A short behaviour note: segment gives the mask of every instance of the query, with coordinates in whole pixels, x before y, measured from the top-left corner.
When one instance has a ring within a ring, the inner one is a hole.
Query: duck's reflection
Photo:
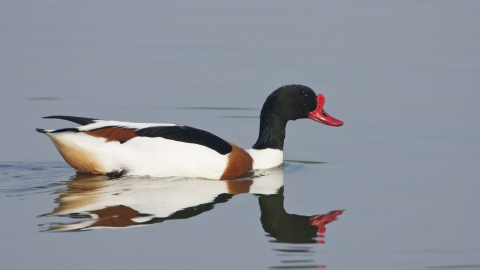
[[[312,243],[325,244],[325,239],[326,225],[336,220],[338,216],[342,214],[344,210],[335,210],[325,214],[309,216],[304,216],[287,213],[284,208],[284,201],[283,188],[282,186],[277,194],[267,195],[260,195],[258,199],[261,211],[261,221],[263,229],[267,232],[270,237],[274,238],[271,242],[287,243],[292,244],[301,244]],[[280,258],[281,266],[271,266],[270,269],[293,269],[324,268],[327,266],[320,264],[315,264],[315,259],[316,249],[308,245],[282,245],[278,248],[273,249]]]
[[[258,172],[244,179],[228,181],[216,181],[197,179],[173,178],[156,178],[134,177],[113,179],[103,176],[78,175],[68,182],[66,190],[58,191],[59,195],[55,201],[58,205],[52,212],[42,216],[66,216],[72,218],[78,218],[82,220],[71,223],[52,223],[45,225],[47,231],[82,231],[103,228],[121,228],[153,224],[175,219],[186,219],[213,209],[215,204],[227,202],[234,195],[245,193],[251,193],[257,196],[261,212],[260,220],[263,228],[273,242],[288,243],[324,243],[325,225],[335,220],[337,216],[342,214],[343,210],[335,210],[325,214],[309,216],[304,216],[287,213],[284,208],[283,167]],[[309,246],[298,246],[274,249],[280,256],[290,256],[294,254],[308,255],[313,252]],[[283,263],[306,261],[294,259],[282,260]]]
[[[283,186],[278,190],[278,194],[268,195],[260,195],[258,199],[261,211],[261,221],[263,229],[276,241],[286,243],[324,243],[324,234],[326,231],[325,225],[337,219],[337,216],[342,214],[344,210],[335,210],[326,214],[310,216],[304,216],[287,213],[284,208]],[[314,240],[318,237],[318,240]]]

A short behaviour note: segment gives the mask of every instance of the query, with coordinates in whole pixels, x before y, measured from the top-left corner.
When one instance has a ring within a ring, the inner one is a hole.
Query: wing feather
[[[138,136],[155,138],[156,137],[161,137],[166,139],[173,140],[181,142],[197,144],[210,148],[223,155],[230,153],[232,151],[232,147],[229,143],[217,136],[206,131],[194,128],[187,126],[183,126],[178,125],[174,126],[158,126],[143,128],[136,131],[135,134]]]
[[[117,141],[123,144],[129,140],[138,136],[154,138],[159,137],[176,141],[201,145],[209,148],[223,155],[228,154],[232,151],[232,147],[228,142],[213,134],[206,131],[182,125],[162,123],[136,123],[113,121],[82,117],[53,115],[43,118],[52,119],[58,119],[67,120],[82,125],[81,127],[60,129],[51,131],[41,129],[37,129],[38,132],[43,133],[82,132],[92,136],[105,138],[106,142]]]
[[[49,119],[60,119],[70,121],[76,123],[80,125],[87,125],[95,123],[100,120],[92,118],[81,117],[71,116],[67,116],[53,115],[55,116],[50,116],[44,117],[42,118]]]

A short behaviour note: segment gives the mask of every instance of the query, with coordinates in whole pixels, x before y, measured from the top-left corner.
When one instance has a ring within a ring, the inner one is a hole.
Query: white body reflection
[[[257,171],[250,177],[237,180],[219,181],[173,177],[167,178],[127,177],[116,179],[110,179],[104,176],[78,175],[68,183],[68,189],[60,192],[60,196],[54,201],[60,205],[50,213],[43,216],[65,216],[86,218],[79,222],[67,224],[49,224],[47,230],[52,231],[62,231],[89,230],[99,228],[117,228],[150,224],[164,221],[168,219],[188,218],[212,209],[214,204],[226,201],[234,195],[243,193],[262,194],[276,194],[283,185],[283,166],[263,171]]]
[[[324,244],[326,225],[336,220],[343,210],[335,210],[319,215],[305,216],[287,213],[284,208],[283,182],[284,170],[293,171],[299,169],[302,165],[287,163],[280,167],[263,171],[257,171],[245,179],[223,181],[180,178],[176,177],[166,178],[124,177],[116,179],[110,179],[104,176],[94,176],[78,175],[68,183],[68,189],[59,192],[59,197],[55,200],[58,205],[52,212],[43,216],[67,216],[73,218],[81,218],[81,221],[67,224],[51,223],[46,225],[46,231],[82,231],[103,228],[121,228],[154,224],[173,219],[186,219],[213,209],[215,204],[225,202],[236,194],[251,193],[256,195],[261,213],[260,222],[270,242],[277,243],[303,244],[312,243]],[[272,250],[282,258],[280,266],[269,267],[284,269],[289,267],[324,268],[326,265],[314,263],[316,251],[312,246],[286,246],[280,245]]]

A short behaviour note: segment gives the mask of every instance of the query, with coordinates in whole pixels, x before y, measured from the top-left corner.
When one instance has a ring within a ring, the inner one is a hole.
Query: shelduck
[[[283,150],[286,125],[289,120],[308,118],[320,123],[332,126],[342,126],[343,122],[327,114],[323,108],[325,101],[323,94],[316,95],[314,91],[308,87],[300,85],[287,85],[277,89],[268,96],[261,110],[259,137],[251,149],[245,150],[234,144],[206,131],[178,124],[154,123],[132,123],[71,116],[49,116],[43,118],[68,120],[77,123],[81,127],[52,130],[37,129],[38,132],[46,134],[51,140],[67,163],[78,172],[113,176],[130,175],[162,177],[175,176],[214,179],[231,179],[236,178],[252,170],[273,168],[283,163]]]

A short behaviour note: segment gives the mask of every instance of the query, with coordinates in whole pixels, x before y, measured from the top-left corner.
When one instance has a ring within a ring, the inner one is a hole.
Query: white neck
[[[266,149],[260,149],[262,150],[252,149],[246,150],[250,155],[253,159],[253,168],[254,170],[261,169],[266,169],[276,167],[282,164],[283,162],[283,151],[278,149],[272,149],[268,148]]]

